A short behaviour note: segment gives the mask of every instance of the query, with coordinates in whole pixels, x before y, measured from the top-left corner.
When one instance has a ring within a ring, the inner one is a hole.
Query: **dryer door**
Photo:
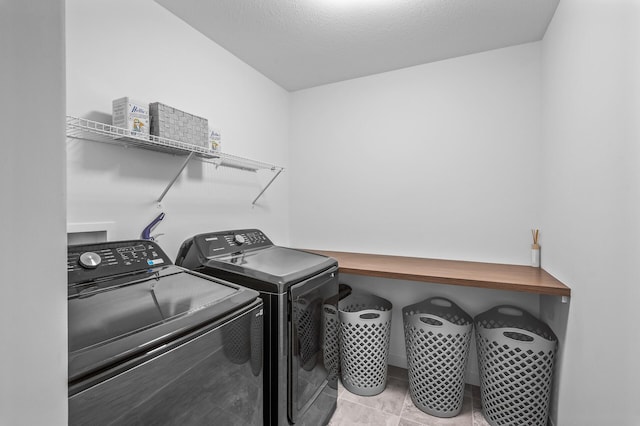
[[[334,267],[323,273],[293,286],[290,290],[289,335],[289,387],[288,403],[289,419],[294,423],[300,420],[307,411],[313,412],[312,406],[319,403],[320,399],[325,400],[329,382],[337,373],[337,363],[329,361],[333,359],[333,355],[325,352],[326,348],[325,341],[331,338],[326,334],[335,330],[335,325],[328,323],[329,319],[325,314],[325,308],[329,308],[330,312],[336,312],[337,307],[338,281],[337,267]]]

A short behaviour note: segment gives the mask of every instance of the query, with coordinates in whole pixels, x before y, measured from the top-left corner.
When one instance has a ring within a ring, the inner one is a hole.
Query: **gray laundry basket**
[[[327,371],[327,380],[330,387],[337,389],[339,366],[339,322],[338,311],[335,305],[331,303],[323,304],[322,318],[323,322],[323,359],[325,367]]]
[[[492,426],[522,425],[547,426],[549,404],[555,355],[557,347],[557,337],[548,326],[524,310],[513,306],[503,305],[493,308],[475,317],[477,351],[480,371],[482,408],[486,419]]]
[[[348,285],[340,283],[338,295],[325,300],[322,310],[323,336],[322,340],[324,365],[327,371],[327,380],[330,387],[337,390],[340,358],[340,324],[338,312],[338,302],[351,294],[352,290]]]
[[[309,300],[299,296],[292,304],[292,311],[295,318],[296,330],[298,341],[299,358],[301,366],[305,371],[310,371],[315,367],[317,360],[317,354],[320,350],[321,328],[321,320],[323,304],[321,299]]]
[[[403,308],[403,318],[409,379],[409,391],[414,405],[428,414],[440,417],[454,417],[461,411],[464,397],[464,378],[473,326],[473,318],[450,300],[439,297],[433,297]]]
[[[363,396],[372,396],[380,393],[385,389],[387,376],[392,304],[385,299],[366,293],[354,293],[339,302],[340,336],[340,361],[342,382],[345,388],[355,394]]]

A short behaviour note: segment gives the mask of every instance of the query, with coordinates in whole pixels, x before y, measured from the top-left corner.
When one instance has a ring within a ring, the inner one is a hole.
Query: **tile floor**
[[[328,426],[355,426],[360,425],[377,426],[489,426],[481,412],[479,387],[467,385],[462,410],[458,416],[451,418],[439,418],[426,414],[413,405],[409,392],[407,369],[389,366],[386,389],[379,395],[367,397],[352,394],[339,383],[337,409]]]

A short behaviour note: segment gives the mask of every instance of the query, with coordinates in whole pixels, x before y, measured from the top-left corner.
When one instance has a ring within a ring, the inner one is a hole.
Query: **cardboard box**
[[[217,129],[209,129],[209,140],[210,146],[209,146],[211,150],[217,152],[221,152],[221,134],[219,130]]]
[[[148,137],[150,133],[150,120],[148,104],[133,100],[127,97],[123,97],[112,101],[112,122],[113,126],[129,130],[133,136],[140,137]]]

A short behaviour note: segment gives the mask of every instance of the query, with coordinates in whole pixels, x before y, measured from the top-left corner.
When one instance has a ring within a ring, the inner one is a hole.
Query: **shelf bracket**
[[[261,191],[253,201],[252,204],[254,207],[257,201],[275,180],[283,170],[281,167],[277,172],[272,178]]]
[[[182,165],[177,172],[173,178],[164,190],[160,196],[157,200],[158,203],[161,203],[163,199],[169,190],[173,185],[184,169],[187,165],[188,163],[194,155],[194,152],[191,152],[187,157]]]

